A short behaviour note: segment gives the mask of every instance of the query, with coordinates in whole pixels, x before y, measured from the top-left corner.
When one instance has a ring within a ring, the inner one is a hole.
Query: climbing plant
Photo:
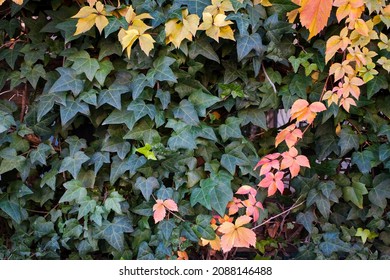
[[[84,1],[78,0],[10,1],[2,0],[0,9],[0,259],[224,259],[228,258],[287,259],[376,259],[389,257],[390,233],[387,201],[390,197],[390,146],[389,47],[390,7],[388,1],[360,0],[202,0]],[[280,115],[288,115],[287,120],[280,122]]]

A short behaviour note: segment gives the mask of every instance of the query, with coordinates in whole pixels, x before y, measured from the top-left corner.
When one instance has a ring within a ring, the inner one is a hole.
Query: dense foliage
[[[226,258],[317,259],[384,259],[390,256],[390,220],[388,201],[390,197],[390,98],[389,92],[390,42],[387,35],[390,24],[390,6],[388,1],[364,0],[301,0],[138,0],[132,1],[0,0],[0,259],[222,259]],[[291,118],[280,125],[275,119],[291,108]]]

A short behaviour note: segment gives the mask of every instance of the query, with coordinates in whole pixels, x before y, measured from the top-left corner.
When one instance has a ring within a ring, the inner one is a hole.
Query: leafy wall
[[[138,259],[309,258],[388,258],[390,241],[388,205],[390,194],[390,151],[389,42],[390,10],[388,1],[354,0],[317,1],[263,0],[195,0],[77,1],[63,0],[41,1],[2,1],[0,11],[0,258],[9,259]],[[279,109],[291,109],[292,121],[276,129],[274,119]]]

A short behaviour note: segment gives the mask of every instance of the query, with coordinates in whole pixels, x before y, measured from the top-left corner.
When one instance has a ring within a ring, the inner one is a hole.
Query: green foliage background
[[[146,56],[136,43],[130,59],[125,58],[116,34],[125,21],[113,17],[101,36],[95,27],[85,34],[74,37],[77,20],[71,18],[79,9],[78,3],[66,0],[38,1],[30,0],[19,6],[9,1],[1,6],[0,35],[0,91],[28,92],[28,105],[18,106],[7,98],[0,100],[0,259],[157,259],[176,258],[176,250],[187,251],[191,258],[205,258],[209,249],[198,245],[199,238],[214,239],[214,232],[209,223],[213,214],[224,215],[227,204],[241,184],[256,185],[261,178],[253,168],[261,156],[273,151],[276,130],[265,117],[278,109],[289,109],[296,98],[319,101],[328,70],[324,63],[325,40],[342,28],[333,17],[325,32],[308,42],[306,30],[286,22],[285,13],[297,7],[288,0],[275,0],[272,7],[253,6],[251,1],[230,0],[236,10],[227,17],[234,22],[236,41],[222,40],[218,44],[199,30],[193,42],[184,41],[179,50],[165,43],[164,22],[180,15],[179,10],[187,5],[190,12],[200,15],[209,0],[151,0],[121,1],[133,5],[137,13],[148,12],[155,18],[149,21],[156,44],[150,55]],[[244,254],[245,258],[364,259],[388,258],[390,254],[389,206],[390,190],[390,110],[389,75],[384,71],[362,88],[362,98],[349,114],[333,105],[319,116],[297,147],[310,159],[312,167],[287,184],[291,187],[285,194],[266,199],[266,190],[259,191],[258,198],[264,205],[258,223],[285,210],[296,202],[306,200],[303,205],[257,230],[258,245]],[[183,221],[173,216],[155,225],[151,215],[155,198],[176,200]],[[309,74],[319,69],[319,80],[313,80]],[[339,135],[335,133],[338,123],[342,127]]]

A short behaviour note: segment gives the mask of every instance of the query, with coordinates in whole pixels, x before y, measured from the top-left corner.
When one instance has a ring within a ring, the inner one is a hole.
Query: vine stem
[[[268,75],[264,66],[264,64],[262,64],[262,68],[266,78],[271,85],[274,91],[274,93],[278,93],[277,92],[276,88],[274,84]]]
[[[305,200],[303,201],[298,204],[296,204],[292,206],[288,209],[272,217],[260,224],[252,228],[252,230],[254,230],[268,223],[276,218],[289,212],[293,210],[294,209],[299,207],[305,203]]]

